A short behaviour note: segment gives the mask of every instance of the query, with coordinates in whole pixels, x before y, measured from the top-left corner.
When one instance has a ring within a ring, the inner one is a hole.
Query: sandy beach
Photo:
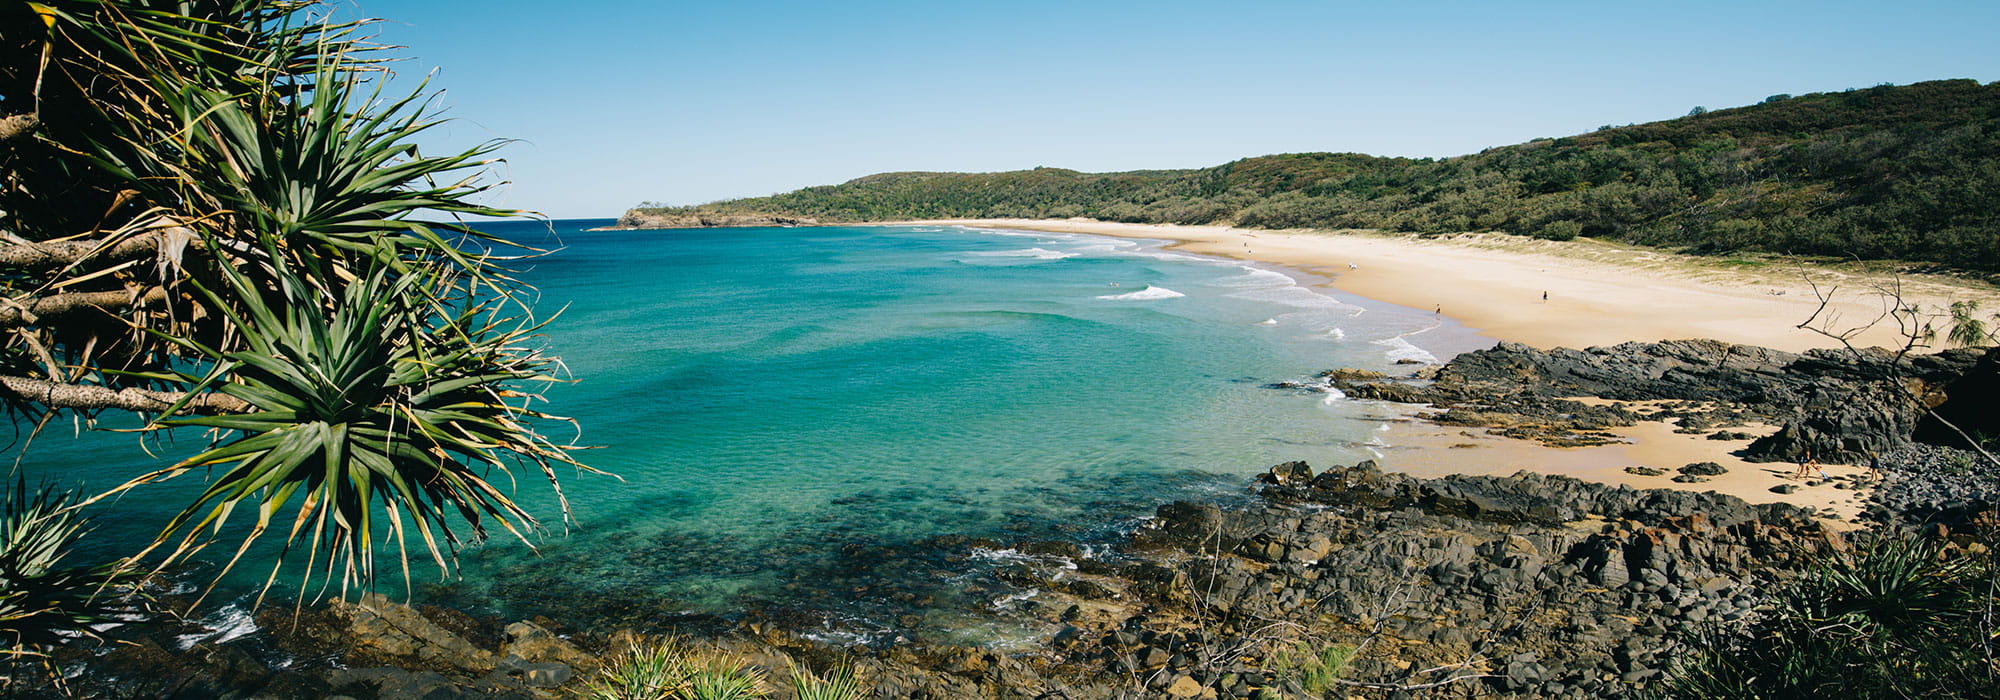
[[[1941,311],[1954,301],[1977,300],[1986,309],[2000,308],[2000,289],[1973,281],[1932,275],[1869,275],[1825,268],[1685,256],[1654,249],[1584,240],[1559,242],[1496,234],[1465,234],[1432,238],[1358,231],[1264,231],[1215,226],[1144,225],[1080,220],[979,219],[912,222],[1170,240],[1174,249],[1299,268],[1330,278],[1334,288],[1375,300],[1437,312],[1494,339],[1543,347],[1589,347],[1631,341],[1708,338],[1793,351],[1840,346],[1838,339],[1798,327],[1819,315],[1812,326],[1847,336],[1856,346],[1898,346],[1905,341],[1892,321],[1880,320],[1889,305],[1884,289],[1899,290],[1902,301]],[[1685,488],[1730,494],[1754,503],[1785,502],[1822,508],[1847,522],[1857,513],[1867,493],[1814,483],[1784,496],[1769,488],[1789,481],[1792,464],[1752,464],[1732,455],[1749,441],[1716,441],[1674,432],[1671,423],[1649,422],[1613,431],[1630,444],[1557,449],[1418,420],[1421,410],[1386,406],[1373,418],[1390,424],[1383,466],[1423,477],[1450,474],[1508,474],[1525,469],[1641,488]],[[1696,461],[1715,461],[1730,472],[1701,485],[1672,483],[1676,468]],[[1664,476],[1640,476],[1624,471],[1629,465],[1665,469]],[[1863,470],[1834,465],[1829,474],[1855,476]],[[1776,426],[1756,426],[1747,432],[1768,435]]]
[[[1498,234],[1465,234],[1435,238],[1363,232],[1264,231],[1215,226],[1152,225],[1072,220],[981,219],[918,222],[1171,240],[1175,249],[1306,269],[1332,278],[1334,288],[1376,300],[1441,313],[1492,338],[1543,347],[1585,347],[1631,341],[1707,338],[1793,351],[1840,345],[1835,339],[1796,327],[1812,318],[1820,303],[1807,277],[1830,293],[1829,311],[1820,327],[1843,333],[1882,316],[1885,298],[1875,287],[1900,282],[1904,300],[1940,310],[1957,300],[1978,299],[1986,309],[2000,308],[2000,287],[1933,275],[1866,276],[1818,267],[1799,268],[1678,255],[1660,250],[1585,240],[1558,242]],[[1854,336],[1857,346],[1901,344],[1894,323],[1885,321]]]

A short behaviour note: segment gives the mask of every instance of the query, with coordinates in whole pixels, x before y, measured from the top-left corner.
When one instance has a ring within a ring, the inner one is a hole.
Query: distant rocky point
[[[803,226],[819,224],[816,219],[775,215],[651,212],[634,209],[624,213],[615,224],[598,230],[667,229],[692,228]]]

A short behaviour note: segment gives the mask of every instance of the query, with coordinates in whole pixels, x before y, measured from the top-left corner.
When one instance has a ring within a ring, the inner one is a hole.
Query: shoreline
[[[936,225],[1097,235],[1170,241],[1166,249],[1294,268],[1330,280],[1321,286],[1379,302],[1419,309],[1429,307],[1480,337],[1540,347],[1586,347],[1700,337],[1793,352],[1840,346],[1834,338],[1796,327],[1813,315],[1821,300],[1802,274],[1814,275],[1842,331],[1880,315],[1881,297],[1855,273],[1818,268],[1774,272],[1656,250],[1586,241],[1556,242],[1496,234],[1466,234],[1437,238],[1358,232],[1259,231],[1216,226],[1186,226],[1062,220],[974,219],[870,223],[865,226]],[[1779,495],[1770,488],[1789,483],[1789,465],[1752,463],[1735,456],[1749,440],[1721,441],[1675,431],[1673,422],[1648,422],[1609,431],[1627,444],[1560,448],[1423,421],[1424,405],[1384,404],[1387,414],[1371,418],[1390,426],[1385,468],[1423,478],[1457,474],[1505,476],[1523,470],[1562,475],[1618,486],[1719,492],[1753,503],[1787,503],[1818,508],[1849,528],[1873,488],[1846,490],[1822,484]],[[1985,307],[2000,306],[2000,291],[1971,281],[1934,276],[1902,276],[1904,300],[1941,308],[1958,299],[1979,299]],[[1672,482],[1677,467],[1702,460],[1724,464],[1730,474],[1698,485]],[[1856,346],[1901,344],[1890,322],[1853,336]],[[1866,469],[1829,464],[1829,473],[1854,477]],[[1662,469],[1662,477],[1628,473],[1633,465]],[[1776,432],[1778,426],[1757,426],[1756,437]]]
[[[1840,346],[1836,340],[1796,327],[1813,317],[1819,301],[1798,268],[1773,269],[1761,263],[1739,264],[1640,247],[1584,240],[1561,242],[1490,233],[1421,238],[1413,234],[1303,230],[1270,231],[1224,227],[1065,220],[951,219],[851,224],[858,226],[947,225],[1168,240],[1167,249],[1298,268],[1330,279],[1330,287],[1366,298],[1420,310],[1435,310],[1493,340],[1518,342],[1540,348],[1608,346],[1623,342],[1703,338],[1794,352]],[[1881,296],[1867,285],[1874,281],[1852,272],[1805,265],[1802,269],[1832,293],[1828,309],[1836,314],[1832,330],[1845,331],[1882,313]],[[1986,308],[2000,307],[2000,287],[1935,275],[1901,275],[1904,300],[1942,309],[1952,301],[1973,299]],[[1853,337],[1858,347],[1901,345],[1893,323],[1886,321]]]

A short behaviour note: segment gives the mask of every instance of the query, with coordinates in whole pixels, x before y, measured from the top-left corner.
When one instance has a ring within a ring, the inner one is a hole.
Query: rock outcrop
[[[819,224],[815,219],[780,215],[743,214],[681,213],[649,213],[634,209],[626,211],[610,229],[667,229],[690,228],[809,226]]]
[[[1780,430],[1753,443],[1744,457],[1753,461],[1799,461],[1809,454],[1823,462],[1857,464],[1910,445],[1928,406],[1951,406],[1972,416],[1990,416],[1991,393],[1981,393],[1981,368],[1998,362],[1990,352],[1959,350],[1897,358],[1885,351],[1814,350],[1799,354],[1709,340],[1679,340],[1589,348],[1540,350],[1513,342],[1460,355],[1430,375],[1381,379],[1343,369],[1322,374],[1331,385],[1356,398],[1430,404],[1441,410],[1432,419],[1445,424],[1486,427],[1499,434],[1536,440],[1555,446],[1601,444],[1609,439],[1601,430],[1642,420],[1677,420],[1683,432],[1707,432],[1757,421],[1782,425]],[[1575,401],[1576,396],[1625,401],[1679,401],[1647,414],[1619,405],[1596,405]]]

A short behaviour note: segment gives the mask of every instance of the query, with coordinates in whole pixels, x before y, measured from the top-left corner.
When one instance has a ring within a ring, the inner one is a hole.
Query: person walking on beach
[[[1869,470],[1867,476],[1870,479],[1879,479],[1882,477],[1881,470],[1881,460],[1878,452],[1872,450],[1868,452],[1869,462]]]
[[[1546,290],[1542,292],[1542,302],[1547,303],[1549,298],[1549,294]]]

